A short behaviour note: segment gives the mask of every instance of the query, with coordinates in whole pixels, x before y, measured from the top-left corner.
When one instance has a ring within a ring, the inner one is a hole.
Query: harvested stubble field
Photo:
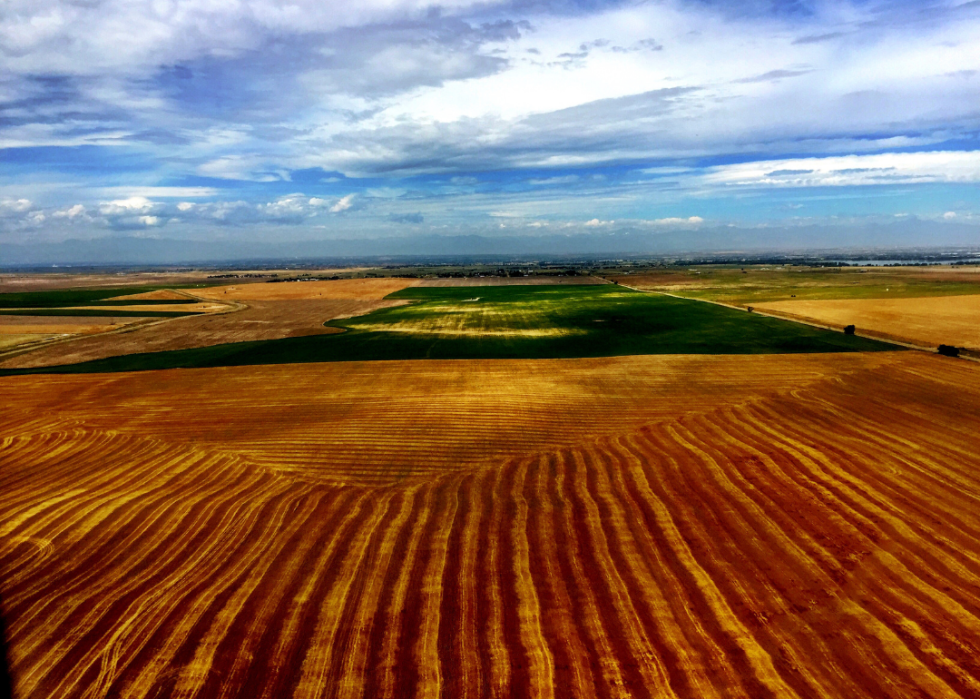
[[[980,373],[976,365],[915,352],[832,355],[641,357],[544,361],[408,362],[248,367],[135,374],[11,377],[0,379],[2,447],[0,454],[0,562],[15,674],[22,696],[95,697],[960,697],[980,695],[980,453]]]
[[[756,306],[761,310],[833,326],[856,325],[861,331],[903,340],[919,345],[935,347],[941,344],[980,350],[980,295],[900,299],[847,299],[812,301],[798,300],[764,303]]]
[[[198,303],[195,307],[212,311],[207,315],[188,316],[170,319],[165,322],[143,323],[124,332],[77,339],[70,342],[41,348],[0,361],[2,368],[33,368],[93,361],[133,354],[202,348],[231,343],[270,340],[341,332],[338,328],[324,326],[324,321],[360,315],[382,308],[400,305],[405,301],[383,301],[383,296],[410,285],[410,280],[379,280],[367,279],[324,282],[258,283],[182,291],[158,290],[116,298],[132,305],[120,306],[129,310],[138,309],[140,299],[169,303],[148,308],[183,309],[187,300],[189,296],[218,299],[220,303]],[[90,312],[96,313],[98,307],[86,306]],[[7,317],[0,316],[0,328]],[[230,309],[235,312],[212,313]]]

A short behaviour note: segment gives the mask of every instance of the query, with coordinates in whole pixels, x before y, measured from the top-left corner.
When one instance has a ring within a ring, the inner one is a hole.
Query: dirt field
[[[24,333],[6,332],[0,331],[0,351],[21,347],[34,343],[46,342],[61,336],[57,335],[36,333]]]
[[[976,350],[980,349],[980,295],[921,298],[885,299],[850,299],[811,301],[788,301],[757,304],[758,309],[803,318],[827,325],[842,326],[853,324],[861,331],[867,331],[925,346],[935,347],[942,343]]]
[[[915,353],[835,355],[653,357],[525,362],[409,362],[256,367],[103,375],[20,377],[0,379],[0,435],[0,561],[15,673],[23,696],[124,697],[958,697],[980,695],[980,454],[980,372],[975,364]]]
[[[181,303],[161,305],[157,304],[110,305],[66,306],[64,310],[106,311],[107,316],[113,312],[125,311],[130,312],[164,312],[209,313],[227,310],[228,304],[200,302]]]
[[[223,286],[204,289],[194,289],[193,294],[201,298],[212,299],[222,301],[243,301],[316,299],[320,297],[339,300],[380,300],[391,293],[416,284],[416,280],[392,278],[368,278],[347,280],[282,282]]]
[[[29,345],[36,345],[40,346],[53,342],[63,343],[65,336],[88,335],[119,329],[125,326],[146,322],[145,318],[127,316],[127,317],[57,316],[8,316],[0,315],[0,352],[21,351]]]
[[[151,310],[207,312],[208,316],[195,316],[141,324],[129,331],[75,339],[0,360],[0,368],[21,368],[60,365],[129,354],[204,347],[228,343],[334,333],[338,330],[322,326],[326,320],[361,315],[380,308],[403,304],[405,301],[383,301],[383,296],[413,284],[413,280],[395,279],[363,279],[314,282],[257,283],[189,290],[177,293],[165,290],[124,298],[169,299],[169,294],[182,298],[216,299],[218,303],[203,302],[183,304],[118,306],[128,311]],[[112,306],[89,306],[93,310],[114,310]],[[239,310],[225,313],[230,307],[238,306]]]
[[[248,307],[241,311],[170,319],[140,326],[123,333],[80,338],[55,346],[41,348],[0,361],[0,367],[17,368],[60,365],[128,354],[204,347],[227,343],[333,333],[338,329],[323,327],[325,320],[360,315],[379,308],[392,306],[404,302],[345,300],[297,300],[293,301],[249,301]]]
[[[423,279],[416,286],[426,287],[512,286],[519,285],[548,285],[567,284],[571,285],[594,284],[604,284],[609,282],[601,278],[589,276],[571,276],[567,277],[547,276],[533,276],[529,277],[491,277]]]
[[[297,270],[225,270],[219,271],[203,269],[186,271],[132,272],[54,273],[50,272],[36,273],[0,272],[0,293],[55,290],[59,289],[148,285],[162,286],[207,283],[235,283],[244,284],[265,282],[270,275],[277,274],[282,277],[294,276]],[[362,272],[365,268],[325,268],[316,270],[303,270],[314,276]],[[256,278],[226,279],[215,278],[215,274],[264,275]]]

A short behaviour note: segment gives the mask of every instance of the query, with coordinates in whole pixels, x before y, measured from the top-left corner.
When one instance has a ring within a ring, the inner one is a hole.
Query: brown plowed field
[[[0,435],[0,571],[18,689],[24,697],[964,697],[980,695],[980,371],[971,363],[911,353],[869,355],[654,357],[537,362],[411,362],[181,371],[127,375],[17,377],[0,380]],[[345,413],[372,371],[390,399],[367,398],[377,428]],[[237,440],[263,419],[250,413],[279,393],[280,422],[250,444]],[[320,438],[323,454],[307,449],[308,464],[277,469],[273,451]],[[483,446],[484,455],[452,456],[460,438]],[[371,479],[359,475],[365,448],[379,457]],[[306,391],[306,421],[288,406]],[[422,392],[432,409],[418,412]],[[211,431],[194,423],[214,419]]]
[[[835,326],[856,325],[860,331],[866,331],[916,344],[935,347],[944,344],[980,350],[980,295],[890,299],[848,299],[784,301],[756,304],[758,309]]]
[[[302,281],[267,283],[237,284],[192,290],[194,295],[202,298],[223,301],[255,301],[286,300],[326,298],[340,300],[380,300],[391,293],[416,284],[416,280],[395,278],[367,278],[357,279],[321,281]]]
[[[55,343],[62,347],[66,338],[78,335],[91,335],[120,329],[126,326],[145,322],[148,319],[137,317],[45,316],[36,316],[0,315],[0,351],[22,352],[30,345],[42,346],[48,343]],[[57,350],[51,356],[59,354]]]
[[[404,303],[371,300],[295,300],[291,301],[248,301],[248,307],[236,312],[174,318],[143,325],[125,332],[76,339],[71,342],[35,350],[0,362],[2,368],[22,368],[68,364],[136,353],[195,348],[227,343],[333,333],[336,329],[322,326],[327,320],[364,314],[376,309]],[[170,310],[175,305],[155,306],[159,310]]]

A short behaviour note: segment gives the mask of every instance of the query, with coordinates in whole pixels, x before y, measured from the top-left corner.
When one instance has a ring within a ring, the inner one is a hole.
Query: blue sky
[[[431,234],[529,235],[624,230],[695,230],[702,227],[839,226],[914,220],[980,224],[980,1],[859,2],[666,0],[654,2],[469,2],[273,0],[6,0],[0,17],[0,242],[26,243],[125,235],[212,240],[295,240]]]

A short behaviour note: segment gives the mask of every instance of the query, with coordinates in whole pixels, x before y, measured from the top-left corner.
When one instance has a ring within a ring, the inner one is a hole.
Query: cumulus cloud
[[[56,218],[63,218],[71,220],[74,220],[81,217],[86,217],[87,211],[85,206],[81,204],[76,204],[65,209],[53,211],[51,215]]]
[[[696,218],[654,219],[653,211],[715,210],[700,203],[742,188],[778,188],[952,185],[977,182],[980,122],[975,105],[980,82],[980,54],[975,50],[980,10],[978,3],[868,3],[857,0],[800,4],[779,2],[531,3],[395,0],[332,4],[310,0],[233,2],[134,0],[9,0],[0,19],[4,72],[0,85],[0,165],[3,226],[201,227],[322,222],[346,227],[373,216],[378,224],[413,223],[406,216],[461,225],[512,211],[522,221],[567,212],[568,219],[598,226],[645,214],[659,225],[697,226]],[[750,218],[786,207],[744,203]],[[927,213],[936,218],[957,199],[948,198]],[[330,217],[354,209],[357,216]]]
[[[350,194],[343,197],[334,204],[329,210],[333,213],[337,213],[345,211],[349,209],[353,206],[353,200],[355,195]]]

